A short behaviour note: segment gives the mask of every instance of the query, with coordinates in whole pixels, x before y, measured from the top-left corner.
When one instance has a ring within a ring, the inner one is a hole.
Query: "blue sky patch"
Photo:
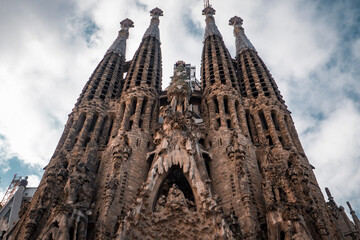
[[[26,164],[18,158],[17,157],[13,157],[13,158],[1,161],[4,163],[11,168],[6,173],[2,173],[0,169],[0,173],[1,180],[0,185],[0,189],[7,189],[13,178],[14,174],[17,174],[18,178],[20,176],[24,177],[30,175],[36,175],[40,177],[41,178],[43,173],[43,169],[41,166],[37,165],[31,166],[30,164]]]
[[[201,25],[198,23],[194,22],[188,14],[184,14],[183,17],[184,22],[186,27],[186,30],[192,35],[196,37],[202,37],[204,33],[204,29],[202,29]]]

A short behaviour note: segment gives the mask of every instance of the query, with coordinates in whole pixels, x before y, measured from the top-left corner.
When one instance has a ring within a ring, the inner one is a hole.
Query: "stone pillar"
[[[240,126],[239,121],[239,117],[237,113],[238,113],[236,108],[235,107],[235,100],[231,99],[228,100],[229,104],[229,108],[231,119],[232,124],[233,128],[239,129]]]
[[[215,128],[217,128],[215,127],[219,125],[218,124],[216,119],[215,106],[215,102],[214,104],[213,99],[208,98],[207,102],[208,104],[209,113],[210,123],[210,127]]]
[[[135,111],[134,122],[134,126],[139,127],[139,121],[141,116],[141,112],[142,104],[144,100],[144,96],[142,96],[137,98],[137,103]]]
[[[94,114],[92,113],[88,113],[86,117],[85,123],[84,124],[82,130],[80,131],[78,140],[76,144],[77,147],[82,147],[84,145],[85,139],[88,133],[88,131],[89,129],[94,116]]]
[[[273,122],[272,119],[270,111],[267,109],[265,109],[264,112],[265,119],[269,127],[269,130],[268,130],[271,137],[275,146],[282,146],[279,140],[278,136],[277,131]]]
[[[225,110],[224,104],[224,100],[222,94],[221,96],[217,96],[217,98],[219,106],[219,117],[220,115],[221,126],[225,126],[225,127],[227,126]]]

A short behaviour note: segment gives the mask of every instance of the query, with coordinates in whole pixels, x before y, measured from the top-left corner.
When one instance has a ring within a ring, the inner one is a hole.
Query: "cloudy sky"
[[[0,197],[4,192],[13,175],[30,176],[30,186],[36,186],[42,175],[42,168],[47,164],[58,142],[68,115],[88,78],[107,49],[116,37],[120,21],[127,17],[135,21],[135,28],[131,29],[128,42],[127,59],[131,59],[150,20],[149,11],[156,6],[165,11],[160,24],[163,60],[163,88],[167,86],[174,62],[181,59],[196,66],[199,74],[203,36],[204,18],[201,14],[204,2],[192,0],[55,0],[51,1],[43,0],[0,0],[0,153]],[[332,0],[212,0],[211,4],[217,10],[215,18],[226,44],[233,57],[235,52],[234,39],[228,20],[235,15],[242,17],[247,35],[272,73],[293,116],[297,129],[310,162],[316,167],[315,172],[322,189],[329,187],[338,203],[343,206],[348,199],[360,215],[360,104],[360,29],[360,2],[353,0],[336,1]]]

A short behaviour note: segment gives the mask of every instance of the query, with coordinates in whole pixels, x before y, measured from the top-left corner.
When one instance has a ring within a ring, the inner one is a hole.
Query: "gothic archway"
[[[188,174],[184,174],[182,169],[177,165],[171,167],[167,173],[163,175],[163,177],[159,180],[159,184],[154,189],[156,193],[152,206],[152,211],[157,211],[159,207],[164,206],[168,203],[170,198],[175,198],[182,203],[178,204],[184,204],[191,210],[196,211],[196,196],[194,195],[194,191],[191,186],[188,179]],[[177,196],[168,196],[172,194]]]

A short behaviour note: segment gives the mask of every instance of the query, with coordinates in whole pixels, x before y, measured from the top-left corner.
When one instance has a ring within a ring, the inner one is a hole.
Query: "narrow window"
[[[143,115],[145,113],[145,109],[147,102],[147,97],[145,97],[142,103],[141,111],[141,115]]]
[[[131,115],[134,115],[136,110],[137,100],[137,98],[135,98],[132,100],[131,111]]]
[[[286,232],[282,231],[280,233],[280,240],[285,240],[285,233]]]
[[[268,140],[268,145],[271,146],[275,145],[273,144],[273,140],[272,140],[271,136],[267,135],[269,136],[266,136],[267,142]]]
[[[277,116],[275,112],[276,111],[271,111],[271,116],[276,130],[279,131],[280,131],[279,125],[277,120]]]
[[[217,122],[218,126],[216,127],[221,127],[221,123],[220,118],[217,118]]]
[[[217,99],[215,95],[213,98],[213,99],[215,106],[215,112],[218,113],[219,113],[219,104]]]
[[[251,139],[254,144],[257,145],[259,144],[258,139],[258,135],[254,119],[252,115],[250,114],[249,110],[246,110],[246,119],[250,136]]]
[[[134,120],[130,120],[129,125],[127,131],[130,131],[132,129],[133,121]]]
[[[265,116],[264,115],[263,111],[259,111],[259,117],[261,121],[262,126],[264,130],[268,130],[268,127]]]
[[[230,130],[232,128],[231,124],[231,120],[229,119],[227,119],[227,126]]]
[[[211,177],[210,167],[210,163],[211,159],[209,155],[205,153],[202,154],[202,155],[205,161],[205,164],[206,168],[209,178]]]
[[[226,97],[224,97],[224,103],[225,113],[228,114],[229,114],[229,106],[228,103],[229,105],[228,98]]]

